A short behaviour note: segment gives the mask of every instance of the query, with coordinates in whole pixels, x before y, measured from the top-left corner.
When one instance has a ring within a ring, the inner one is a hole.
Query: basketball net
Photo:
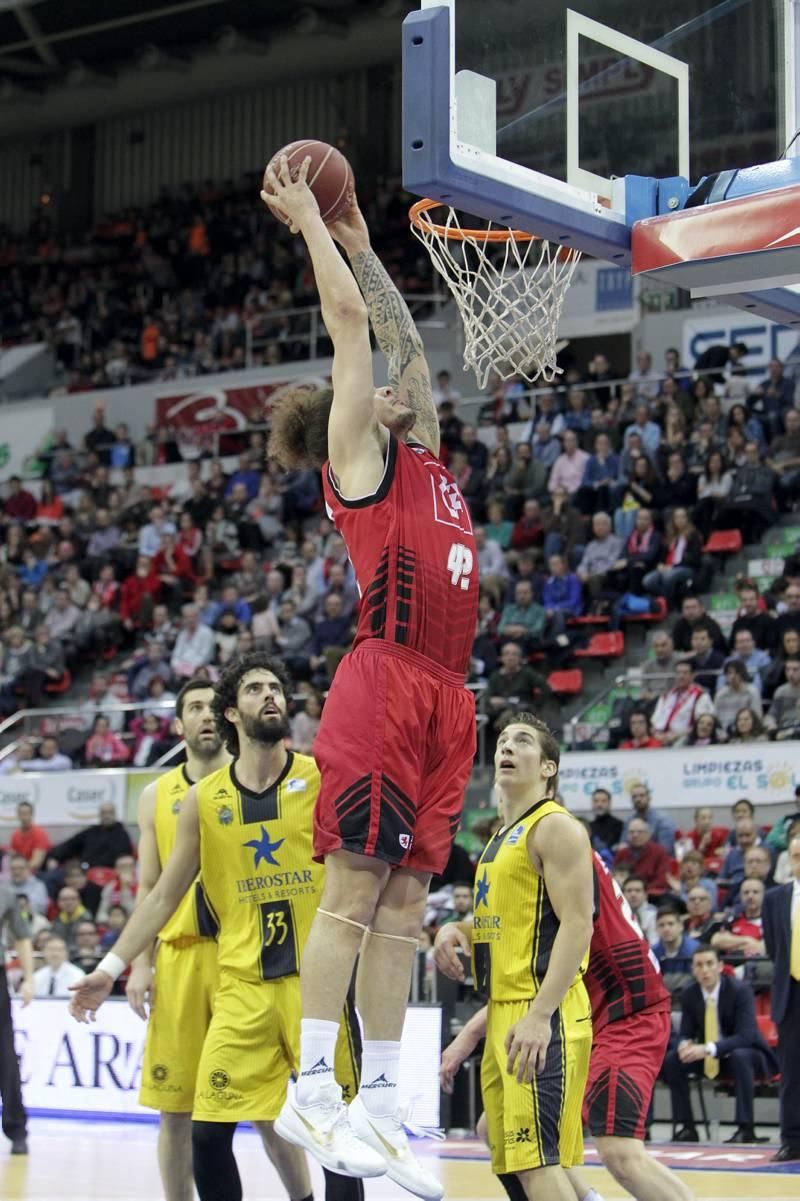
[[[464,328],[464,368],[473,368],[480,388],[484,389],[492,370],[505,379],[518,374],[531,383],[538,379],[551,382],[562,373],[556,362],[558,326],[564,299],[581,254],[525,232],[491,225],[485,230],[462,228],[455,211],[450,207],[443,225],[432,222],[430,209],[446,206],[435,200],[422,199],[412,206],[409,214],[414,235],[425,245],[433,264],[448,285],[458,308]]]

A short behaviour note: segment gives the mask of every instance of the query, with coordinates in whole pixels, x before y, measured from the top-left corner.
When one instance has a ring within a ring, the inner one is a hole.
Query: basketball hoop
[[[428,198],[417,201],[408,211],[413,233],[426,247],[436,270],[443,276],[455,299],[465,332],[464,367],[473,369],[482,390],[492,369],[504,379],[519,374],[531,383],[540,378],[551,383],[562,371],[556,364],[558,324],[565,296],[581,254],[524,231],[490,225],[485,229],[463,229],[454,209]],[[429,212],[438,206],[449,209],[444,225],[434,223]]]

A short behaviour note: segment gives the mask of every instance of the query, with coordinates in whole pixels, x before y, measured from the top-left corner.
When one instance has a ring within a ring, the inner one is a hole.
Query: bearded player
[[[666,1052],[671,1025],[671,1003],[657,962],[626,901],[601,859],[594,853],[594,922],[588,964],[584,978],[592,1009],[593,1041],[583,1107],[583,1121],[590,1129],[601,1160],[613,1177],[640,1201],[693,1201],[693,1194],[681,1180],[646,1152],[643,1139],[653,1089]],[[451,1092],[454,1074],[484,1036],[486,1025],[485,1009],[474,1015],[442,1056],[442,1087]],[[448,976],[463,980],[463,970],[458,951],[469,953],[470,942],[466,929],[459,930],[448,924],[437,935],[435,950],[436,965]],[[588,1186],[574,1167],[567,1174],[578,1201],[601,1201],[600,1195]],[[499,1177],[512,1201],[525,1201],[521,1182],[512,1175]]]
[[[310,1182],[304,1153],[275,1135],[274,1122],[285,1097],[288,1078],[298,1065],[300,1005],[299,961],[319,898],[324,868],[312,862],[313,811],[320,779],[313,758],[286,751],[288,679],[280,662],[258,651],[234,659],[225,667],[216,686],[212,706],[217,727],[234,761],[192,786],[183,799],[174,850],[156,884],[132,916],[110,954],[74,989],[69,1011],[79,1020],[88,1020],[103,1001],[127,962],[140,955],[172,916],[199,869],[209,907],[218,925],[219,984],[198,1067],[192,1115],[193,1175],[201,1201],[242,1201],[242,1188],[233,1151],[233,1137],[239,1120],[255,1123],[292,1201],[310,1201]],[[347,1007],[336,1053],[337,1077],[353,1096],[357,1087],[358,1030],[352,1006]],[[338,1160],[330,1154],[325,1165],[327,1201],[361,1201],[363,1185],[335,1174]],[[350,1135],[364,1175],[384,1173],[384,1160]]]
[[[275,413],[269,453],[286,467],[321,466],[327,511],[346,542],[362,598],[354,650],[339,664],[313,748],[323,780],[315,818],[315,853],[326,862],[325,888],[304,954],[301,977],[303,1004],[300,1075],[278,1120],[278,1132],[318,1156],[320,1139],[336,1143],[343,1128],[330,1123],[339,1092],[330,1067],[341,1008],[358,951],[357,1003],[365,1031],[362,1086],[347,1115],[360,1140],[388,1159],[388,1176],[420,1197],[438,1201],[442,1185],[411,1155],[398,1106],[397,1087],[401,1037],[412,969],[431,875],[444,870],[458,824],[475,751],[474,701],[464,686],[476,621],[477,556],[469,513],[454,481],[439,460],[439,429],[421,340],[403,301],[372,249],[364,220],[355,206],[328,232],[305,180],[308,160],[293,183],[284,158],[278,174],[267,172],[274,196],[263,195],[303,236],[311,256],[325,324],[334,344],[333,389],[291,396]],[[369,319],[389,363],[390,388],[374,389]],[[352,272],[341,257],[333,237],[346,249]]]
[[[145,1020],[149,1001],[150,1014],[145,1047],[139,1103],[160,1111],[158,1161],[166,1201],[189,1201],[193,1198],[191,1120],[197,1068],[213,1008],[213,997],[218,984],[216,926],[197,877],[157,938],[135,961],[126,989],[129,1002],[136,1013]],[[177,730],[186,745],[186,761],[145,787],[138,804],[139,846],[139,886],[136,906],[141,904],[156,884],[172,852],[184,794],[193,784],[231,761],[216,727],[211,709],[214,688],[207,680],[195,679],[183,684],[176,701]]]

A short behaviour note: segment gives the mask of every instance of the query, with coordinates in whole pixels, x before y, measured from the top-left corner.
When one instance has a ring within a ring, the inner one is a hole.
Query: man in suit
[[[795,836],[790,841],[788,849],[793,881],[768,891],[765,897],[762,915],[763,934],[767,952],[775,967],[771,992],[771,1011],[778,1030],[778,1055],[781,1073],[780,1096],[780,1117],[781,1145],[774,1158],[778,1162],[800,1160],[800,1056],[797,1049],[800,1044],[800,837]]]
[[[769,1141],[755,1136],[753,1112],[755,1078],[771,1078],[777,1071],[777,1061],[757,1027],[753,994],[749,985],[723,973],[718,948],[700,945],[694,952],[692,966],[695,982],[686,987],[681,996],[681,1023],[677,1049],[669,1052],[665,1059],[663,1075],[671,1090],[674,1126],[681,1126],[674,1135],[677,1141],[699,1141],[692,1114],[689,1087],[689,1075],[702,1073],[711,1081],[720,1075],[733,1077],[735,1087],[735,1119],[738,1127],[727,1143],[751,1143]]]

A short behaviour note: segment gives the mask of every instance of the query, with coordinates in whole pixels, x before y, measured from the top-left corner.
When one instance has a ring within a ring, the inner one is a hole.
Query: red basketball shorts
[[[315,813],[315,856],[319,859],[340,848],[422,872],[440,873],[445,867],[458,826],[476,749],[475,705],[473,695],[463,686],[463,679],[404,647],[369,639],[345,657],[339,666],[325,705],[313,752],[323,778]]]
[[[670,1012],[649,1012],[645,1010],[618,1021],[607,1024],[596,1036],[592,1048],[588,1078],[584,1098],[583,1119],[593,1136],[613,1136],[643,1139],[653,1090],[665,1056],[671,1028]]]

